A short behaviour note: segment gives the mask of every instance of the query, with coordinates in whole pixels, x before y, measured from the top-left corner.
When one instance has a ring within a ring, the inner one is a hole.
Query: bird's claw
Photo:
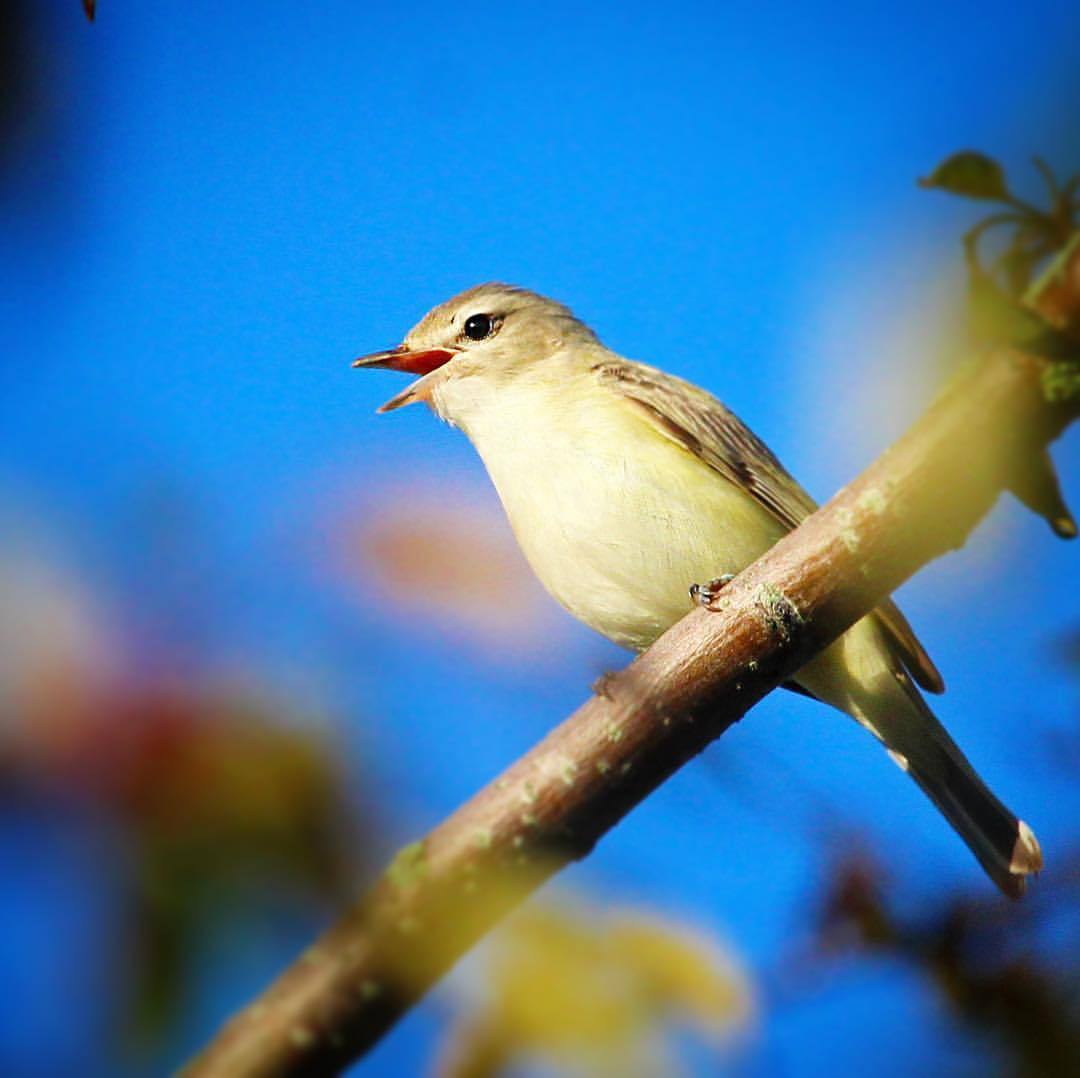
[[[615,673],[611,671],[606,671],[599,676],[591,687],[594,694],[602,697],[608,700],[614,700],[612,692],[613,684],[616,679]]]
[[[689,590],[690,598],[697,604],[704,607],[708,607],[723,588],[734,578],[734,574],[725,574],[713,579],[704,584],[691,584]]]

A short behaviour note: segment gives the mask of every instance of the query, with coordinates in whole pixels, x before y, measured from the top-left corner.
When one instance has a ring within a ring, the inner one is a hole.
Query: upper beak
[[[425,375],[440,367],[450,360],[455,353],[447,349],[410,350],[404,344],[395,348],[370,354],[356,359],[352,364],[353,368],[370,367],[384,368],[416,374]]]
[[[384,368],[424,376],[428,375],[445,365],[456,354],[454,350],[437,348],[420,350],[412,350],[402,345],[395,348],[363,356],[353,361],[353,368]],[[379,412],[386,412],[417,400],[424,399],[425,377],[421,377],[402,392],[380,407]]]

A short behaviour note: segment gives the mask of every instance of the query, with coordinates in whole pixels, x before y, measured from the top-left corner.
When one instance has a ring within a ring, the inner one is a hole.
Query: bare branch
[[[185,1073],[202,1078],[334,1074],[371,1047],[448,968],[507,912],[562,866],[587,854],[600,837],[664,780],[928,561],[960,545],[1002,491],[1022,485],[1018,479],[1035,456],[1044,467],[1044,449],[1080,412],[1080,391],[1049,400],[1044,375],[1048,361],[1002,350],[962,373],[916,425],[863,474],[726,587],[709,610],[694,610],[624,671],[604,678],[596,696],[420,842],[405,848],[366,897],[245,1010],[232,1019]]]

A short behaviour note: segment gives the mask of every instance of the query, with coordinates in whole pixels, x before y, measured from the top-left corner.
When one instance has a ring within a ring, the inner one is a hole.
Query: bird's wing
[[[796,481],[764,443],[729,409],[707,392],[683,380],[646,365],[626,360],[600,362],[594,369],[601,382],[624,397],[659,432],[695,456],[732,483],[747,491],[786,528],[791,531],[818,507],[812,498]],[[876,617],[903,664],[922,688],[938,694],[944,690],[943,678],[916,637],[908,622],[890,598],[875,608]]]

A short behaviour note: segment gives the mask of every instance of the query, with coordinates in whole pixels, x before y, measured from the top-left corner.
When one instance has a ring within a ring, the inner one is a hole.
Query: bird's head
[[[495,382],[510,379],[576,344],[596,344],[596,336],[563,305],[526,289],[492,283],[474,287],[433,308],[406,336],[403,343],[396,348],[355,359],[353,367],[377,367],[417,374],[422,376],[378,410],[384,413],[415,401],[431,399],[431,391],[440,380],[479,378]]]

